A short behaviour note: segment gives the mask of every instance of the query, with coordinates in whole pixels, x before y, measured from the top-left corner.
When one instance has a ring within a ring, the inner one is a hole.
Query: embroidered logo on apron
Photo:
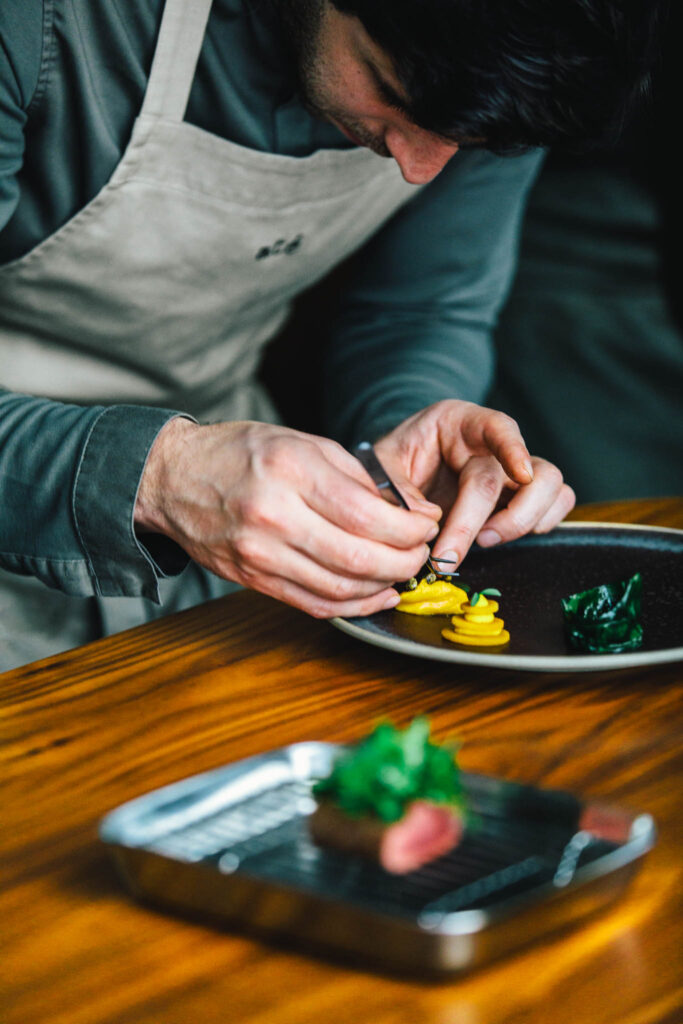
[[[274,255],[291,255],[298,250],[303,240],[303,234],[298,234],[289,242],[283,238],[279,238],[270,246],[262,246],[255,255],[255,260],[261,260]]]

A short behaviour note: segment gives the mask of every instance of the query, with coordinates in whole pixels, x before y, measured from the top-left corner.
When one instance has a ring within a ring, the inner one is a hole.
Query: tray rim
[[[451,650],[370,631],[349,618],[336,617],[328,620],[332,626],[357,640],[385,650],[424,659],[456,664],[477,665],[511,671],[556,672],[574,673],[596,671],[608,671],[640,666],[669,663],[683,659],[683,645],[656,651],[638,651],[615,654],[584,654],[580,652],[564,655],[534,655],[478,652],[462,650],[455,647]],[[553,532],[586,529],[597,529],[607,531],[643,531],[676,535],[683,539],[683,529],[628,523],[609,523],[593,521],[572,521],[559,524]]]
[[[441,938],[475,935],[516,914],[559,898],[566,892],[574,892],[590,882],[615,873],[641,858],[655,845],[657,836],[656,822],[650,813],[631,811],[601,800],[586,799],[570,790],[541,786],[474,772],[461,772],[465,778],[478,779],[548,794],[568,795],[577,800],[584,810],[593,807],[619,810],[629,815],[632,833],[626,841],[607,853],[575,870],[568,884],[561,886],[548,882],[538,886],[533,892],[511,898],[496,906],[477,909],[421,912],[412,919],[371,907],[358,908],[362,913],[421,934]],[[99,838],[120,858],[131,852],[175,863],[184,870],[216,873],[215,867],[198,862],[187,862],[148,848],[142,843],[127,842],[117,835],[117,828],[121,823],[125,827],[130,816],[143,814],[165,795],[176,799],[186,793],[201,791],[207,782],[220,780],[220,786],[240,777],[241,773],[275,763],[293,766],[297,754],[305,754],[308,749],[333,753],[349,745],[313,740],[305,740],[250,756],[162,786],[129,800],[110,811],[101,819],[98,829]],[[238,868],[232,875],[217,874],[220,879],[241,878],[331,904],[354,906],[332,895],[276,879],[266,881],[259,876]],[[129,872],[124,871],[128,887],[133,889]]]

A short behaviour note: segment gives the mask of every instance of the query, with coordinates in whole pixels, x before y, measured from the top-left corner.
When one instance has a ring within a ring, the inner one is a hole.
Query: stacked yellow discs
[[[407,590],[402,593],[400,601],[395,610],[417,615],[450,614],[460,612],[463,605],[467,600],[467,593],[459,587],[443,579],[437,579],[430,582],[425,577],[411,590]]]
[[[494,600],[487,599],[486,595],[480,594],[473,605],[469,601],[461,606],[460,613],[451,617],[452,629],[443,629],[441,635],[446,639],[461,645],[472,646],[498,647],[507,644],[510,638],[509,632],[504,629],[503,619],[495,617],[495,613],[498,609],[498,603]]]

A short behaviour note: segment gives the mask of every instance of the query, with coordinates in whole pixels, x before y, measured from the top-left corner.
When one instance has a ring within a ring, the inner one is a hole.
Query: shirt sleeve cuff
[[[165,409],[137,406],[117,405],[106,408],[94,422],[82,451],[73,489],[73,515],[87,561],[95,593],[101,596],[141,596],[160,603],[158,579],[179,574],[190,561],[186,553],[169,538],[154,534],[137,535],[134,528],[134,510],[140,480],[153,444],[163,426],[172,419],[181,416],[192,419],[184,413]]]

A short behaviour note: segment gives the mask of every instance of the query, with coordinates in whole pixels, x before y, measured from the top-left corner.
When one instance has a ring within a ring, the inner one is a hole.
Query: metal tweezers
[[[353,454],[361,463],[373,481],[380,491],[389,491],[397,503],[406,510],[410,510],[410,507],[384,469],[371,443],[365,441],[359,443],[353,450]],[[429,556],[426,563],[430,572],[437,576],[444,576],[459,575],[454,569],[440,569],[433,563],[438,562],[453,566],[458,565],[456,561]]]

